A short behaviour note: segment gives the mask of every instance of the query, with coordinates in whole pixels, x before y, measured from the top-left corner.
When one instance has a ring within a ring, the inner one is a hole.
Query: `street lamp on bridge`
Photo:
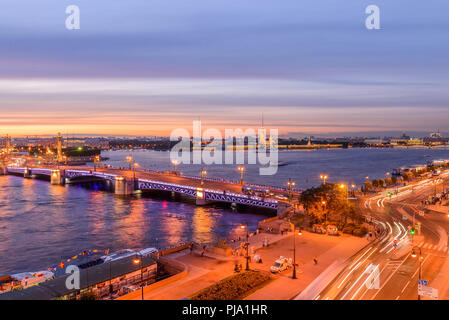
[[[101,156],[100,155],[96,155],[94,158],[94,171],[96,171],[97,162],[98,164],[101,160]]]
[[[170,162],[173,164],[174,168],[174,173],[178,172],[177,171],[177,167],[179,163],[178,160],[174,159]]]
[[[207,171],[205,169],[201,169],[201,185],[205,184],[204,183],[204,176],[207,175]]]
[[[129,163],[129,170],[133,169],[132,168],[133,161],[133,157],[134,156],[130,155],[126,157],[126,161]]]
[[[243,175],[245,170],[246,169],[242,166],[239,166],[237,169],[239,170],[241,175],[240,178],[240,184],[243,185],[244,185]]]

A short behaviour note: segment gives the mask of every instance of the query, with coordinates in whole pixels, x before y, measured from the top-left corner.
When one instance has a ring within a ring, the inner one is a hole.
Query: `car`
[[[323,225],[319,224],[314,224],[312,228],[312,230],[314,233],[325,234],[326,234],[326,230]]]
[[[280,258],[276,260],[272,266],[270,267],[270,271],[273,273],[279,273],[288,269],[291,267],[292,267],[292,263],[291,259],[286,258],[281,256]]]
[[[328,225],[327,227],[327,231],[328,235],[339,235],[338,230],[338,228],[334,225]]]

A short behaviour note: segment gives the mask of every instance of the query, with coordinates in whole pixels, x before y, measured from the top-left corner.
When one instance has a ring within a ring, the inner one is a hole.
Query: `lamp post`
[[[326,201],[323,201],[321,202],[323,210],[324,211],[326,207]],[[327,212],[323,213],[325,214],[325,225],[327,225]]]
[[[205,184],[204,183],[204,177],[207,173],[208,172],[204,169],[201,169],[201,185]]]
[[[417,258],[418,254],[417,256],[416,250],[419,250],[419,272],[418,283],[419,285],[419,280],[421,280],[422,276],[422,252],[420,247],[414,247],[411,254],[412,258]],[[422,300],[418,292],[418,294],[418,300]]]
[[[97,163],[99,163],[101,159],[99,155],[96,155],[94,158],[94,173],[96,170]]]
[[[292,181],[290,177],[289,180],[287,184],[288,184],[289,190],[289,198],[291,202],[292,200],[292,187],[295,186],[295,182]]]
[[[174,159],[173,161],[172,159],[172,163],[174,167],[174,169],[175,175],[177,171],[177,167],[179,163],[178,160]]]
[[[130,170],[132,169],[133,157],[134,156],[130,155],[126,157],[126,160],[129,164],[129,170]]]
[[[137,253],[136,254],[136,258],[133,260],[134,264],[140,264],[141,278],[141,300],[144,300],[144,296],[143,277],[143,258],[141,254]]]
[[[320,175],[320,179],[323,180],[323,184],[325,185],[326,183],[326,179],[329,177],[326,175]]]
[[[341,183],[340,188],[345,190],[346,198],[347,201],[349,196],[348,191],[348,185],[342,184]]]
[[[355,190],[356,186],[357,185],[353,184],[351,186],[351,191],[352,197],[355,197]]]
[[[296,228],[294,224],[293,225],[293,266],[292,279],[297,279],[296,270]],[[301,230],[298,230],[298,235],[301,236],[302,234]]]
[[[238,169],[240,172],[240,184],[243,185],[244,185],[243,175],[245,170],[246,169],[242,166],[239,166]]]
[[[246,228],[246,245],[245,243],[246,249],[246,269],[244,270],[248,271],[250,270],[249,265],[249,232],[248,223],[246,223],[241,225],[241,228],[244,229]]]

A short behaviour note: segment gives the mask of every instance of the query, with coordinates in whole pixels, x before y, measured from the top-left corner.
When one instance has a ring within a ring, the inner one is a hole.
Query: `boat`
[[[0,277],[0,294],[8,291],[24,289],[28,288],[54,278],[54,273],[47,271],[39,271],[35,272],[26,272]]]
[[[277,162],[271,163],[271,166],[276,166],[278,167],[285,166],[289,164],[288,162],[284,162],[280,161],[282,162]]]

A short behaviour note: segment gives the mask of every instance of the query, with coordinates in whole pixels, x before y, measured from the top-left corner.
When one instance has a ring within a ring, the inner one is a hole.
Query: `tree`
[[[385,183],[388,187],[389,186],[393,184],[392,180],[393,179],[389,177],[385,179]]]
[[[375,179],[373,180],[372,181],[372,185],[376,188],[380,187],[379,186],[379,180]]]
[[[365,181],[364,186],[365,190],[367,191],[371,190],[373,186],[371,182],[369,181]]]
[[[398,179],[397,178],[396,176],[392,176],[391,178],[392,184],[396,184]]]
[[[378,180],[379,186],[380,187],[384,187],[385,183],[384,179],[380,179]]]
[[[326,220],[331,221],[339,221],[344,224],[346,224],[348,218],[354,220],[356,216],[355,206],[349,202],[347,198],[346,191],[336,184],[327,183],[317,187],[305,190],[301,195],[300,200],[302,203],[307,214],[311,216],[316,222],[322,222]]]

